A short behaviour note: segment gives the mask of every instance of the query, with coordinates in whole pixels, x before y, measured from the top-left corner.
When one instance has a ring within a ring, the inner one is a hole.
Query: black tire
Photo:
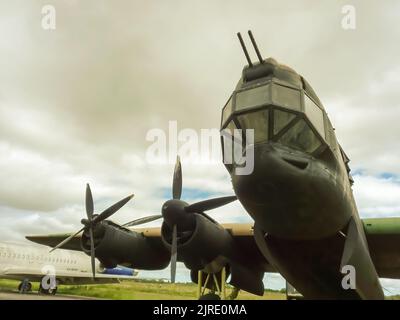
[[[206,294],[200,297],[199,300],[221,300],[220,296],[216,295],[218,294],[213,293],[209,293],[207,294]]]
[[[57,291],[57,287],[53,288],[48,289],[47,294],[51,295],[55,295]]]
[[[40,282],[39,288],[38,293],[39,291],[39,294],[51,295],[55,295],[57,291],[57,286],[59,283],[58,279],[57,281],[56,279],[55,286],[56,287],[52,288],[46,289],[42,287],[42,282]]]
[[[44,289],[40,283],[38,293],[41,294],[45,294],[43,295],[49,294],[48,290]]]
[[[18,291],[24,293],[31,292],[32,290],[32,284],[29,282],[25,284],[25,288],[24,289],[22,288],[24,283],[25,282],[20,282],[18,286]]]

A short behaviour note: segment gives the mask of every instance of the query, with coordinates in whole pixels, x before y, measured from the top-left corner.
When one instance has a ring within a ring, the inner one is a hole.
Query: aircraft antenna
[[[248,34],[255,50],[258,58],[260,62],[260,64],[263,64],[264,62],[257,45],[252,33],[251,30],[248,30]]]
[[[252,67],[253,65],[252,63],[246,47],[242,37],[239,31],[237,34],[239,40],[244,53],[249,65],[249,67]]]

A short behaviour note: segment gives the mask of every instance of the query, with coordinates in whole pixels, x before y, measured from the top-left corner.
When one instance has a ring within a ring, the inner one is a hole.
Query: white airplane
[[[121,280],[132,279],[139,273],[135,270],[120,266],[110,269],[102,267],[100,263],[96,260],[95,266],[96,274],[95,279],[93,279],[91,265],[89,257],[85,253],[74,251],[61,249],[50,253],[48,248],[44,247],[38,247],[25,244],[0,243],[0,278],[6,279],[21,280],[18,289],[21,293],[31,291],[32,287],[31,282],[40,282],[39,293],[46,294],[56,294],[58,284],[84,284],[107,283],[117,283]]]

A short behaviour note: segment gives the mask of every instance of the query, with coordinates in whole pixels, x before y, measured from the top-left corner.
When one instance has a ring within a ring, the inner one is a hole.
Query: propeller
[[[154,215],[134,220],[123,225],[126,227],[147,223],[162,218],[171,231],[171,282],[174,283],[176,275],[177,249],[178,236],[185,237],[193,231],[195,224],[195,213],[201,215],[215,223],[218,223],[203,212],[220,207],[236,200],[237,196],[229,196],[210,199],[198,202],[190,205],[186,202],[181,200],[182,190],[182,169],[179,155],[177,158],[174,170],[172,188],[172,198],[164,203],[161,210],[162,215]]]
[[[171,254],[171,282],[174,283],[175,283],[176,272],[177,256],[177,227],[176,223],[173,227],[172,239]]]
[[[124,224],[123,227],[131,227],[137,225],[148,223],[159,219],[162,218],[162,215],[154,215],[152,216],[151,216],[140,218]]]
[[[129,201],[133,198],[133,194],[121,200],[108,208],[98,215],[94,215],[94,206],[92,194],[89,183],[86,186],[86,196],[85,201],[86,213],[87,219],[82,219],[81,222],[84,226],[79,230],[61,242],[49,251],[51,252],[61,247],[67,243],[73,238],[77,235],[81,233],[82,231],[89,235],[90,243],[91,269],[92,269],[93,278],[95,278],[95,255],[94,236],[93,236],[96,225],[110,217],[125,205]]]

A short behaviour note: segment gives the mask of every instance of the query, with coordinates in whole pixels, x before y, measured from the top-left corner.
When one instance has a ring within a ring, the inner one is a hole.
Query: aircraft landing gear
[[[239,293],[240,289],[235,287],[234,287],[231,293],[228,298],[230,300],[235,300],[237,297]]]
[[[198,272],[197,282],[198,284],[197,296],[199,300],[234,300],[238,295],[240,289],[234,287],[232,292],[228,297],[226,294],[226,268],[224,267],[218,275],[214,274],[206,273],[200,270]],[[204,283],[203,281],[203,276],[206,276]],[[208,287],[208,293],[204,293]],[[214,281],[211,285],[210,281]]]
[[[24,279],[18,286],[18,292],[22,294],[30,292],[32,289],[32,285],[29,281],[28,279]]]
[[[42,284],[43,281],[41,281],[39,287],[38,293],[40,294],[49,295],[55,295],[57,291],[57,281],[55,286],[51,286],[47,288],[43,287]]]
[[[40,284],[38,292],[39,294],[50,295],[55,295],[57,291],[57,286],[53,288],[49,288],[47,289],[43,288],[41,284]]]
[[[211,291],[211,292],[203,295],[198,299],[200,300],[221,300],[221,297],[220,296],[216,294]]]

